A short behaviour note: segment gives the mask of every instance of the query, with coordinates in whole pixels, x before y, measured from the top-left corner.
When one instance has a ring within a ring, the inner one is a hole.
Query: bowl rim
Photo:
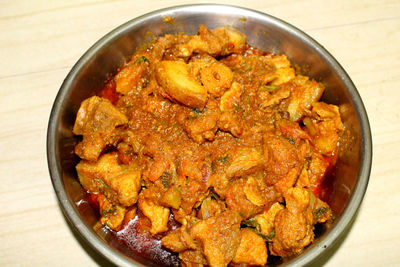
[[[151,18],[170,14],[174,12],[179,12],[193,10],[205,12],[212,10],[223,9],[224,13],[231,12],[236,13],[240,12],[244,17],[249,14],[256,17],[262,18],[282,28],[286,31],[300,39],[308,45],[317,50],[333,68],[347,88],[356,109],[362,131],[360,169],[356,185],[347,205],[338,219],[329,231],[329,233],[314,246],[304,253],[289,261],[286,266],[303,266],[315,261],[321,257],[326,249],[333,247],[351,224],[361,203],[367,189],[372,163],[372,141],[370,125],[364,105],[356,88],[349,76],[336,59],[322,46],[312,38],[296,27],[280,19],[265,13],[255,10],[238,6],[221,4],[187,4],[158,9],[135,18],[115,28],[100,39],[85,52],[74,65],[64,80],[57,94],[50,114],[47,132],[47,160],[52,183],[63,213],[72,226],[89,245],[97,252],[118,266],[146,266],[141,263],[136,262],[108,245],[83,221],[74,204],[68,197],[63,183],[60,164],[56,159],[56,147],[55,138],[59,124],[58,119],[64,106],[63,101],[75,78],[90,59],[103,47],[117,38],[122,33],[128,30],[135,25]]]

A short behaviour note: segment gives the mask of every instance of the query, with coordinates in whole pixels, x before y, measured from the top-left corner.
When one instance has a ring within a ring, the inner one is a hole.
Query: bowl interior
[[[353,84],[341,67],[321,46],[297,29],[277,19],[261,13],[236,7],[216,5],[195,5],[165,9],[148,14],[124,24],[101,39],[79,60],[65,80],[54,104],[48,130],[48,156],[50,173],[63,210],[81,235],[97,250],[119,266],[133,263],[139,265],[153,265],[152,263],[131,252],[115,240],[114,236],[102,229],[96,234],[92,228],[96,221],[96,214],[88,203],[85,194],[76,177],[75,166],[79,160],[73,152],[78,139],[72,135],[72,129],[76,114],[81,102],[85,99],[97,93],[103,86],[106,79],[115,73],[118,68],[134,53],[136,48],[158,36],[168,33],[174,34],[181,33],[195,34],[199,25],[204,24],[210,28],[226,25],[232,25],[247,34],[249,44],[265,51],[270,51],[279,54],[283,53],[307,75],[325,84],[326,90],[323,96],[323,101],[338,105],[347,131],[337,165],[336,178],[329,203],[338,216],[333,226],[322,234],[304,253],[287,263],[307,263],[317,257],[323,245],[331,245],[349,222],[358,207],[366,188],[368,178],[371,152],[368,120],[363,105]],[[164,21],[169,15],[172,19],[172,23]]]

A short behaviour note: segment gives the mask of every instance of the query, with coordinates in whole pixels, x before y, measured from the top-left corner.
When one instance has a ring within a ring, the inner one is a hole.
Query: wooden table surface
[[[174,0],[142,1],[112,0],[70,1],[33,1],[1,0],[0,5],[0,78],[0,193],[0,265],[55,266],[82,266],[107,265],[104,261],[81,241],[71,230],[61,212],[49,176],[46,158],[46,130],[51,107],[60,85],[75,62],[92,44],[115,27],[135,17],[156,9],[190,2]],[[319,263],[328,266],[400,266],[400,176],[400,1],[318,1],[291,1],[231,0],[217,2],[238,5],[258,10],[278,17],[305,31],[330,51],[348,72],[357,87],[367,109],[372,129],[374,156],[371,176],[367,192],[355,222],[345,238]]]

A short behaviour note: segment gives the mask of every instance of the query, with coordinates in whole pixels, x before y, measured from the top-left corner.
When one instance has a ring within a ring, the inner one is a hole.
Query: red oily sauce
[[[110,79],[106,84],[104,88],[99,91],[98,96],[105,98],[111,101],[111,103],[115,106],[118,101],[120,96],[118,92],[116,92],[116,85],[114,79]]]
[[[136,254],[142,257],[150,260],[157,264],[165,266],[180,266],[178,254],[173,252],[171,252],[162,247],[161,242],[161,238],[171,231],[176,229],[180,226],[175,220],[172,214],[170,215],[168,225],[169,231],[159,235],[153,236],[149,231],[151,226],[150,222],[140,211],[139,214],[119,231],[112,231],[119,241],[126,245],[131,250]]]
[[[337,158],[336,153],[335,155],[328,157],[324,157],[325,161],[329,164],[322,178],[317,184],[310,188],[310,189],[314,194],[316,196],[325,202],[329,202],[330,196],[333,190],[334,182],[336,179],[336,166]]]

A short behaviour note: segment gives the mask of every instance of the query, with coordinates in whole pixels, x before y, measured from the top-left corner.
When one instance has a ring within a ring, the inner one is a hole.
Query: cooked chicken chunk
[[[95,161],[106,146],[115,142],[119,138],[114,135],[116,127],[127,123],[128,121],[127,117],[111,104],[109,100],[96,96],[90,98],[83,101],[78,111],[75,123],[73,129],[74,134],[83,136],[83,141],[77,145],[75,151],[80,158]]]
[[[236,212],[226,211],[221,214],[199,222],[190,229],[190,233],[193,238],[201,243],[202,251],[206,257],[209,265],[213,267],[218,266],[226,266],[234,257],[239,246],[241,237],[240,224],[241,218]]]
[[[146,217],[150,219],[151,223],[151,226],[150,233],[154,235],[164,232],[168,230],[168,226],[167,226],[170,213],[170,209],[154,204],[153,202],[146,199],[139,199],[138,207],[143,213]]]
[[[99,160],[95,163],[83,160],[76,166],[79,179],[84,188],[92,192],[101,192],[108,198],[125,206],[130,206],[136,203],[140,189],[141,179],[140,171],[134,166],[128,166],[120,165],[115,154],[105,154],[99,158]]]
[[[315,197],[309,190],[300,188],[290,188],[284,195],[286,203],[286,208],[281,210],[276,214],[274,223],[275,227],[275,236],[270,247],[272,254],[282,256],[290,256],[299,252],[313,241],[314,237],[314,224],[320,221],[324,221],[331,217],[331,212],[326,203],[323,202]],[[323,220],[320,219],[324,216]]]
[[[339,110],[337,106],[327,104],[322,102],[313,103],[312,114],[311,118],[306,117],[303,121],[308,131],[312,138],[312,141],[322,154],[327,155],[333,155],[336,150],[339,139],[339,135],[342,133],[344,128],[340,118]]]
[[[267,263],[267,259],[268,257],[266,244],[263,238],[258,235],[253,231],[247,228],[241,229],[242,236],[239,247],[233,260],[234,263],[243,264],[263,266]]]

